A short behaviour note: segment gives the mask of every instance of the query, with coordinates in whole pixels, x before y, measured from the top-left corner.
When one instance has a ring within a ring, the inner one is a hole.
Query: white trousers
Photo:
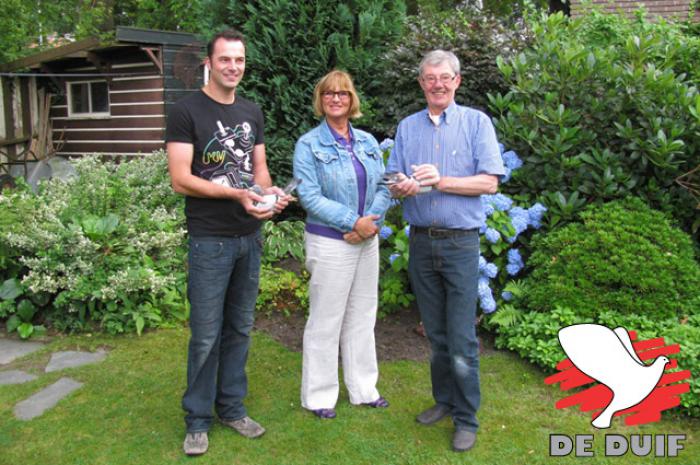
[[[372,402],[380,398],[377,390],[378,370],[374,334],[377,307],[379,254],[377,237],[355,245],[342,241],[313,234],[306,232],[305,237],[306,267],[311,275],[309,290],[310,311],[303,337],[303,357],[301,399],[302,407],[311,410],[335,407],[339,392],[338,369],[338,351],[340,346],[345,384],[352,404]]]

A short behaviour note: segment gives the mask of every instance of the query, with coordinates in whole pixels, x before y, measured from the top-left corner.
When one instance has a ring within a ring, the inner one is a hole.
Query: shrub
[[[263,231],[265,239],[264,249],[262,259],[262,263],[271,264],[289,258],[293,259],[300,263],[304,263],[304,234],[305,222],[297,220],[290,220],[286,221],[266,221],[263,225]]]
[[[700,271],[689,236],[671,225],[664,215],[649,208],[639,199],[632,198],[622,201],[614,201],[599,207],[590,206],[582,215],[582,223],[573,223],[532,240],[533,252],[528,263],[534,270],[525,280],[526,288],[524,306],[527,311],[548,312],[556,306],[574,309],[582,318],[592,318],[604,311],[613,311],[622,315],[642,315],[651,319],[681,318],[693,314],[700,314]]]
[[[378,88],[382,82],[385,63],[379,56],[401,36],[405,7],[403,0],[304,1],[282,0],[266,0],[246,1],[230,0],[227,23],[242,30],[247,36],[247,71],[241,86],[243,93],[262,106],[266,119],[266,144],[270,169],[277,182],[281,183],[291,176],[292,155],[296,139],[318,123],[312,112],[312,95],[315,82],[333,68],[342,68],[351,73],[363,102],[364,124],[372,126],[374,104],[370,96],[379,96]]]
[[[638,339],[642,340],[663,337],[666,344],[680,344],[681,351],[671,357],[677,359],[679,368],[690,371],[692,375],[689,381],[691,391],[681,396],[681,412],[692,417],[700,417],[700,379],[696,376],[700,369],[700,315],[695,315],[680,321],[676,318],[657,320],[645,315],[626,315],[613,311],[604,311],[592,318],[585,318],[568,308],[556,307],[551,312],[545,313],[533,312],[521,313],[516,324],[499,325],[496,343],[497,348],[507,348],[514,351],[524,358],[552,372],[559,361],[566,357],[558,341],[558,331],[563,327],[579,323],[598,323],[611,328],[622,327],[636,332]]]
[[[700,77],[700,39],[685,33],[683,26],[661,22],[652,23],[640,18],[630,20],[620,16],[592,13],[575,19],[566,19],[560,14],[543,17],[532,24],[533,44],[516,57],[498,60],[498,65],[510,88],[508,93],[489,96],[490,105],[499,136],[503,143],[517,151],[526,163],[507,190],[540,199],[550,210],[550,225],[574,220],[586,204],[604,202],[633,195],[643,198],[651,207],[670,213],[689,232],[698,215],[691,194],[673,181],[700,164],[700,121],[691,111],[700,107],[697,85]]]
[[[304,271],[299,275],[292,271],[273,266],[265,263],[261,268],[260,277],[260,287],[256,305],[257,309],[269,313],[276,311],[281,312],[286,316],[297,311],[307,312],[309,307],[308,294],[308,274]]]
[[[465,4],[449,11],[424,11],[417,15],[408,17],[407,25],[403,40],[387,52],[384,59],[387,65],[383,77],[384,84],[378,104],[378,114],[382,116],[373,127],[378,133],[388,135],[394,134],[397,123],[403,118],[425,107],[425,100],[417,81],[417,67],[424,54],[431,50],[440,48],[454,52],[460,60],[462,82],[455,99],[460,103],[485,110],[487,106],[487,93],[506,92],[507,84],[495,65],[497,55],[509,56],[524,45],[524,37],[518,26],[507,27],[498,20]]]
[[[111,333],[135,330],[140,333],[144,328],[159,326],[170,320],[186,318],[185,289],[185,235],[182,197],[172,193],[164,152],[118,164],[95,156],[85,157],[74,162],[77,175],[68,181],[52,180],[42,185],[37,196],[25,188],[0,197],[0,217],[7,216],[22,220],[0,225],[0,248],[9,251],[10,259],[21,266],[11,278],[19,278],[26,297],[33,301],[44,301],[41,316],[58,329],[83,329],[98,324]],[[29,205],[34,211],[30,214],[18,214],[28,210]]]

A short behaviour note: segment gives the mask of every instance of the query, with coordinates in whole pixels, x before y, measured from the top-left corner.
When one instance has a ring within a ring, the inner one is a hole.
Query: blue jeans
[[[262,243],[262,237],[259,231],[249,235],[240,237],[191,237],[189,245],[188,296],[190,304],[190,321],[191,337],[189,342],[187,372],[187,388],[182,400],[182,406],[186,413],[185,419],[187,432],[207,432],[213,420],[212,406],[221,419],[234,420],[247,416],[243,401],[247,391],[247,380],[245,371],[258,288]]]
[[[431,376],[433,395],[436,403],[450,407],[456,429],[463,429],[475,432],[478,428],[476,413],[480,404],[479,361],[479,348],[475,325],[478,273],[479,239],[477,230],[472,230],[462,237],[440,238],[430,238],[427,234],[411,233],[410,241],[409,275],[424,327],[432,348],[431,365]]]

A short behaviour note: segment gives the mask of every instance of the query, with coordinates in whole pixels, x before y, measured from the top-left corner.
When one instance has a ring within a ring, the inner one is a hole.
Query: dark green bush
[[[616,15],[594,13],[575,19],[568,19],[559,14],[541,18],[532,25],[534,44],[515,58],[499,60],[499,66],[510,87],[509,93],[489,96],[501,142],[515,150],[525,161],[524,168],[516,174],[506,190],[542,200],[550,210],[548,217],[551,225],[574,219],[587,203],[599,203],[632,195],[641,197],[652,207],[669,213],[690,233],[699,216],[690,193],[675,183],[675,178],[700,164],[700,118],[692,112],[700,108],[697,86],[700,75],[700,39],[685,32],[682,25],[650,22],[640,18],[630,20]]]
[[[649,208],[639,199],[632,198],[622,201],[614,201],[599,207],[591,206],[582,213],[582,223],[572,223],[532,241],[533,252],[528,262],[533,271],[525,281],[525,310],[547,312],[557,306],[573,309],[577,315],[586,318],[593,318],[601,312],[612,311],[622,315],[642,315],[652,319],[680,318],[693,314],[700,314],[700,267],[695,259],[692,243],[687,234],[671,225],[664,215]]]
[[[247,39],[247,66],[246,77],[242,83],[242,92],[261,106],[266,117],[266,144],[270,169],[277,182],[282,183],[291,176],[291,165],[294,143],[305,132],[318,123],[312,112],[312,96],[313,88],[318,79],[333,68],[341,68],[351,73],[363,101],[363,111],[367,117],[358,124],[372,127],[376,103],[371,96],[378,97],[386,62],[379,57],[399,39],[403,27],[405,7],[403,0],[355,0],[351,1],[319,0],[299,2],[292,0],[266,0],[246,1],[230,0],[226,23],[243,31]]]
[[[525,45],[525,36],[520,27],[513,26],[505,27],[501,21],[471,7],[462,6],[448,11],[423,13],[408,17],[406,32],[400,43],[386,53],[384,59],[387,64],[381,98],[377,100],[380,118],[373,128],[379,133],[390,135],[394,133],[397,123],[403,118],[425,107],[425,100],[417,80],[417,67],[425,52],[440,48],[454,52],[460,60],[462,82],[456,97],[457,102],[485,110],[488,104],[487,93],[506,92],[508,86],[496,65],[497,55],[509,56]]]

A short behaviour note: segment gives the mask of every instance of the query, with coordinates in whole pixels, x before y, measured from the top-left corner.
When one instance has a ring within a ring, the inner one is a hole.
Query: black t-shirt
[[[264,130],[263,115],[258,105],[237,95],[233,104],[222,104],[214,101],[201,90],[178,101],[170,110],[167,119],[166,142],[182,142],[192,144],[194,148],[192,174],[210,181],[236,188],[247,188],[253,186],[253,146],[264,143]],[[189,235],[199,236],[207,235],[236,236],[252,233],[260,227],[260,221],[247,214],[239,202],[227,199],[201,198],[187,196],[185,210]]]

